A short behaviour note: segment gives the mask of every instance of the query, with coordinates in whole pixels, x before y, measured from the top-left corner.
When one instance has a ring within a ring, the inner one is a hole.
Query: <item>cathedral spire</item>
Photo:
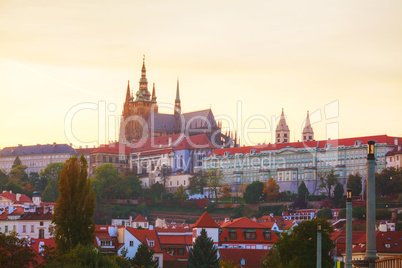
[[[141,71],[141,77],[139,83],[139,89],[136,93],[136,101],[150,101],[151,94],[150,93],[148,90],[148,82],[146,76],[145,59],[145,55],[143,55],[143,63]]]
[[[156,98],[155,87],[155,83],[153,83],[152,99],[152,101],[156,101],[157,97]]]
[[[128,103],[129,102],[131,97],[130,92],[130,90],[129,79],[128,82],[126,94],[126,98],[125,102]]]
[[[181,104],[179,90],[179,78],[177,78],[177,87],[176,91],[175,108],[175,114],[180,114],[181,112]]]
[[[284,114],[284,110],[282,107],[282,111],[280,119],[278,124],[276,128],[276,138],[275,136],[276,143],[286,143],[290,142],[290,131],[288,126],[286,122],[286,119]]]
[[[307,117],[305,123],[305,125],[303,129],[302,136],[303,141],[309,141],[314,140],[314,134],[313,130],[311,126],[309,115],[309,111],[307,111]]]

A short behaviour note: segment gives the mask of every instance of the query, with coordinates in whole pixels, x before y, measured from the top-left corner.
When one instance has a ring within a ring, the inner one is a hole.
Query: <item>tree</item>
[[[375,177],[376,185],[376,195],[381,196],[388,196],[392,194],[397,194],[402,193],[402,169],[396,169],[393,167],[390,168],[382,169],[381,173],[376,173]]]
[[[206,230],[202,228],[200,236],[197,237],[194,244],[193,243],[193,248],[189,250],[187,268],[207,268],[214,267],[219,268],[219,259],[217,255],[217,248],[214,244],[212,239],[207,236]]]
[[[267,251],[267,252],[264,256],[261,261],[261,266],[259,267],[266,268],[280,268],[282,267],[280,258],[279,254],[277,250],[273,248]]]
[[[215,203],[217,203],[219,190],[221,186],[221,182],[223,178],[223,175],[221,170],[215,169],[210,169],[207,173],[206,175],[208,179],[208,187],[211,189],[215,196]]]
[[[229,184],[228,183],[224,183],[223,185],[222,183],[222,186],[220,190],[220,194],[223,199],[228,198],[232,197],[231,196],[232,190]]]
[[[189,178],[190,182],[188,187],[188,191],[189,189],[191,195],[198,194],[204,194],[204,187],[207,187],[208,183],[207,182],[207,177],[202,172],[198,172],[193,175],[193,176]]]
[[[322,267],[333,267],[333,261],[329,253],[335,246],[331,240],[331,234],[333,230],[332,226],[325,220],[321,219],[314,219],[309,221],[303,221],[290,232],[282,232],[278,240],[275,244],[275,248],[278,250],[281,261],[282,267],[316,267],[317,251],[316,253],[317,241],[317,224],[321,222],[322,230]]]
[[[338,207],[339,206],[339,202],[341,201],[343,197],[344,191],[343,185],[340,183],[339,183],[335,186],[334,191],[334,207]]]
[[[164,185],[158,182],[155,183],[150,186],[150,191],[155,199],[160,198],[162,199],[162,194],[166,193],[166,189],[165,189]]]
[[[244,199],[246,203],[252,204],[256,204],[257,203],[262,199],[263,193],[264,184],[262,182],[258,181],[254,181],[248,185],[247,186],[245,191],[243,195],[243,199]]]
[[[132,264],[136,267],[147,267],[145,268],[154,267],[158,267],[158,261],[153,259],[154,251],[154,250],[148,248],[148,247],[145,243],[141,243],[133,259],[132,260]]]
[[[56,202],[59,196],[59,182],[56,180],[51,180],[47,186],[42,194],[42,200],[45,202]]]
[[[46,181],[55,180],[59,181],[60,179],[60,174],[65,164],[64,162],[58,162],[56,163],[52,163],[48,164],[44,170],[41,170],[40,174],[41,178],[45,179]]]
[[[303,180],[300,185],[299,185],[297,198],[294,200],[293,205],[292,203],[293,208],[297,208],[302,209],[307,208],[308,203],[308,199],[309,193],[308,189],[305,184]]]
[[[95,210],[95,194],[91,189],[91,184],[87,174],[88,166],[85,158],[82,154],[79,160],[75,155],[67,161],[60,175],[59,190],[60,198],[57,200],[52,220],[55,225],[55,243],[59,252],[66,252],[80,244],[84,246],[93,244],[94,238],[94,229],[95,227],[93,217]]]
[[[29,240],[25,238],[18,239],[16,232],[11,232],[10,234],[0,233],[0,267],[23,267],[32,266],[32,267],[36,265],[36,259],[35,261],[36,254],[29,245]]]
[[[0,185],[5,185],[8,181],[8,177],[6,173],[2,170],[0,170]]]
[[[177,200],[177,199],[181,199],[185,200],[189,197],[186,191],[182,185],[180,185],[178,189],[175,193],[173,197],[173,198]]]
[[[338,177],[340,177],[336,174],[334,169],[333,169],[328,172],[325,172],[319,173],[319,179],[321,182],[321,184],[319,186],[320,189],[324,189],[326,191],[328,200],[330,200],[331,196],[332,189],[337,183],[338,185]]]
[[[19,157],[20,156],[16,156],[16,157],[13,163],[12,168],[12,169],[18,166],[22,165],[22,163]]]
[[[317,218],[324,219],[332,219],[332,210],[329,208],[324,208],[320,210],[317,213]]]
[[[23,191],[23,190],[20,184],[17,183],[13,181],[9,181],[4,187],[5,190],[8,191],[12,191],[14,193],[22,193]]]
[[[268,184],[267,182],[264,182],[263,194],[265,195],[265,200],[270,201],[277,201],[279,198],[279,191],[280,187],[279,186],[272,177],[268,180]]]
[[[27,169],[27,166],[23,165],[18,165],[11,169],[8,175],[9,179],[9,180],[13,181],[17,183],[20,183],[24,181],[28,181],[28,175],[25,170]]]
[[[112,183],[118,176],[118,172],[113,165],[114,164],[107,163],[103,164],[95,169],[95,178],[91,178],[90,181],[91,180],[92,189],[96,194],[98,200],[102,200],[105,194],[105,198],[112,198],[114,193],[113,192],[109,187],[109,191],[105,191]]]
[[[361,194],[362,188],[362,178],[357,172],[355,175],[351,174],[349,175],[347,183],[347,189],[350,189],[352,192],[352,196],[358,196]]]

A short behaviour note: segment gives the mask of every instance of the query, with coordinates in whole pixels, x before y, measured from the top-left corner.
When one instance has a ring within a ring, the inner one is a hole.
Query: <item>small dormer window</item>
[[[250,152],[251,155],[254,155],[256,153],[256,149],[251,149]]]
[[[385,243],[385,246],[388,250],[391,246],[391,245],[387,243],[386,245]]]
[[[149,241],[149,247],[154,247],[155,245],[154,241]]]
[[[240,263],[243,267],[246,263],[244,257],[243,259],[241,259]]]
[[[327,143],[325,145],[325,149],[329,149],[332,145],[333,144]]]
[[[225,158],[226,156],[227,158],[230,154],[230,152],[226,151],[224,153]]]

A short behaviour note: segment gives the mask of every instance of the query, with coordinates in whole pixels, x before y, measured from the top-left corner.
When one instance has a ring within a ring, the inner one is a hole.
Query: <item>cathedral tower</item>
[[[290,131],[286,121],[283,108],[282,107],[282,112],[280,120],[276,128],[276,133],[275,131],[276,137],[275,136],[276,143],[286,143],[290,142]]]
[[[314,133],[312,128],[311,125],[309,117],[309,111],[307,111],[307,117],[306,119],[304,128],[302,133],[302,137],[303,141],[310,141],[314,140]]]

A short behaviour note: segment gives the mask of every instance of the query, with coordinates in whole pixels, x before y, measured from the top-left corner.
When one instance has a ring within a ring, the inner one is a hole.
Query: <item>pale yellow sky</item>
[[[0,4],[0,147],[54,142],[92,145],[115,139],[128,79],[135,92],[138,88],[142,58],[142,54],[146,54],[148,81],[156,84],[158,103],[172,103],[175,96],[176,78],[180,77],[182,111],[187,112],[212,107],[215,117],[231,117],[237,128],[246,129],[246,122],[261,115],[275,128],[275,119],[284,107],[292,139],[298,140],[307,109],[311,112],[316,139],[384,134],[402,136],[402,104],[402,1],[166,1],[77,1],[36,0],[32,1],[2,0]],[[243,131],[242,143],[271,142],[272,126],[270,133],[251,134],[249,140]],[[91,103],[99,110],[79,110],[72,119],[72,131],[64,128],[75,107],[90,107]],[[252,121],[250,127],[262,127],[261,121]]]

